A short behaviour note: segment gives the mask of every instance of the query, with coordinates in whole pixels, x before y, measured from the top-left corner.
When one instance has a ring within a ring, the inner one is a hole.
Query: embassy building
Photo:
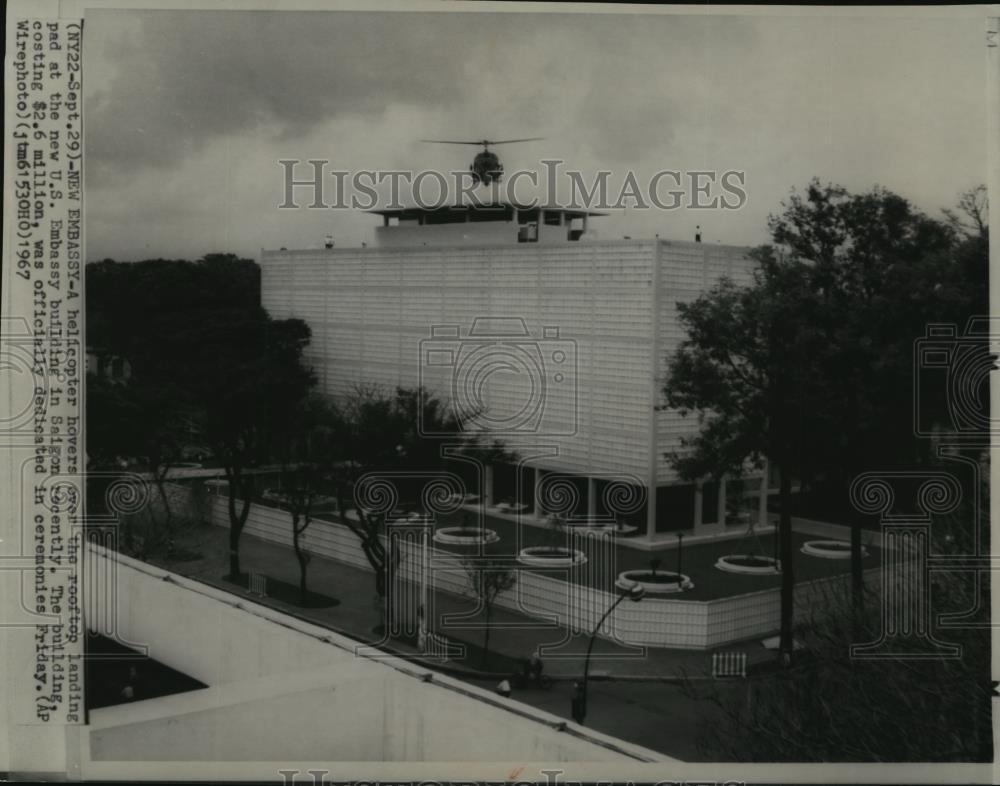
[[[261,251],[262,304],[275,319],[300,318],[313,329],[305,360],[316,370],[321,391],[337,398],[362,385],[423,387],[519,453],[520,464],[489,469],[480,493],[488,505],[505,498],[539,512],[551,508],[540,501],[542,484],[556,475],[573,493],[571,516],[600,517],[623,509],[639,537],[628,539],[653,545],[671,541],[678,530],[711,538],[735,532],[726,523],[726,508],[743,507],[761,523],[766,524],[766,496],[760,497],[760,473],[737,482],[682,482],[666,457],[698,430],[697,418],[667,408],[662,391],[670,355],[684,338],[676,303],[693,300],[723,277],[749,284],[754,267],[747,248],[662,239],[598,239],[591,229],[598,212],[560,207],[532,207],[508,204],[376,210],[382,221],[368,247]]]

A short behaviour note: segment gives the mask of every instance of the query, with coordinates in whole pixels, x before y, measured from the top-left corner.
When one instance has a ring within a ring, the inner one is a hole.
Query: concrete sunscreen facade
[[[746,248],[667,240],[613,240],[557,243],[489,243],[491,225],[461,224],[442,227],[385,227],[383,231],[409,233],[482,227],[481,242],[410,246],[386,244],[370,248],[262,251],[262,304],[274,318],[301,318],[311,326],[314,335],[306,357],[318,374],[320,391],[337,397],[360,383],[413,387],[421,384],[446,400],[470,400],[478,396],[494,421],[510,431],[502,437],[511,446],[545,444],[558,453],[532,462],[533,466],[592,479],[626,478],[648,489],[680,484],[665,454],[680,447],[680,439],[697,431],[697,421],[663,407],[662,390],[669,354],[685,336],[677,317],[677,302],[691,301],[726,275],[741,284],[751,281],[753,265]],[[649,494],[645,515],[648,535],[670,511],[656,511],[656,494]],[[481,386],[475,381],[491,362],[508,364],[518,373],[494,374]],[[511,338],[501,320],[522,320],[527,336]],[[696,518],[673,523],[671,529],[701,525],[701,505]]]

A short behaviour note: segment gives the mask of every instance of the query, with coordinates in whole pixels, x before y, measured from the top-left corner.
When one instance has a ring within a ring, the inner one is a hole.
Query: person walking
[[[540,657],[539,651],[535,649],[530,657],[528,666],[529,678],[536,683],[540,683],[544,667],[544,665]]]

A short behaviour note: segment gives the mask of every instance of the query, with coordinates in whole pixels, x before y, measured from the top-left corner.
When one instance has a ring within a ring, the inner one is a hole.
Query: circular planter
[[[850,559],[850,543],[846,541],[828,540],[807,541],[801,548],[801,552],[811,556],[829,559]],[[867,549],[862,546],[861,550],[862,558],[868,555]]]
[[[625,536],[636,532],[638,528],[632,525],[627,525],[619,526],[615,523],[611,522],[597,521],[590,521],[585,520],[571,520],[566,522],[566,527],[572,529],[596,532],[608,532],[615,535]]]
[[[523,548],[518,555],[517,560],[523,564],[538,567],[569,567],[582,564],[587,561],[586,555],[581,551],[573,549],[543,546]]]
[[[584,530],[588,532],[609,532],[613,535],[630,535],[634,532],[638,532],[639,528],[635,527],[630,524],[624,524],[620,527],[612,521],[589,521],[586,519],[579,519],[565,522],[568,529]]]
[[[388,518],[386,523],[391,526],[400,526],[404,525],[421,526],[430,526],[434,521],[433,517],[425,516],[421,516],[418,514],[410,514],[405,516]]]
[[[475,545],[496,543],[500,538],[495,531],[488,529],[457,527],[444,527],[434,531],[433,540],[438,543],[456,545]]]
[[[493,506],[493,510],[500,513],[507,514],[522,513],[528,511],[528,507],[526,504],[502,503]]]
[[[657,571],[655,575],[650,570],[630,570],[620,573],[616,582],[616,587],[623,590],[628,590],[635,586],[641,586],[648,594],[665,594],[681,592],[693,589],[694,585],[689,576],[671,571]]]
[[[443,502],[448,505],[457,504],[477,504],[479,500],[479,496],[471,493],[462,494],[455,493],[444,497]]]
[[[743,554],[733,554],[720,557],[715,564],[716,568],[723,571],[734,573],[753,575],[773,575],[780,572],[780,562],[769,557],[756,556]]]

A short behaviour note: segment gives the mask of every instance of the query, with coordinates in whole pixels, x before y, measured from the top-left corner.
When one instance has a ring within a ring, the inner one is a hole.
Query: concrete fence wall
[[[696,650],[712,648],[742,640],[767,636],[778,631],[780,624],[780,590],[775,588],[738,596],[707,601],[677,600],[647,596],[640,604],[622,603],[601,629],[601,636],[628,644]],[[615,595],[525,569],[513,590],[498,597],[495,605],[516,612],[553,621],[572,630],[589,633],[615,599]],[[365,569],[370,568],[357,537],[340,522],[314,519],[303,539],[309,552]],[[431,547],[430,554],[429,584],[435,589],[466,596],[470,594],[467,575],[459,556]],[[253,504],[243,532],[262,539],[291,546],[290,515],[284,510]],[[850,577],[844,575],[795,585],[795,619],[804,621],[829,601],[830,596],[845,588]],[[398,576],[406,582],[420,582],[420,546],[403,541],[403,557]],[[213,494],[210,503],[213,524],[228,528],[226,496]],[[867,583],[878,577],[879,568],[866,571]]]

